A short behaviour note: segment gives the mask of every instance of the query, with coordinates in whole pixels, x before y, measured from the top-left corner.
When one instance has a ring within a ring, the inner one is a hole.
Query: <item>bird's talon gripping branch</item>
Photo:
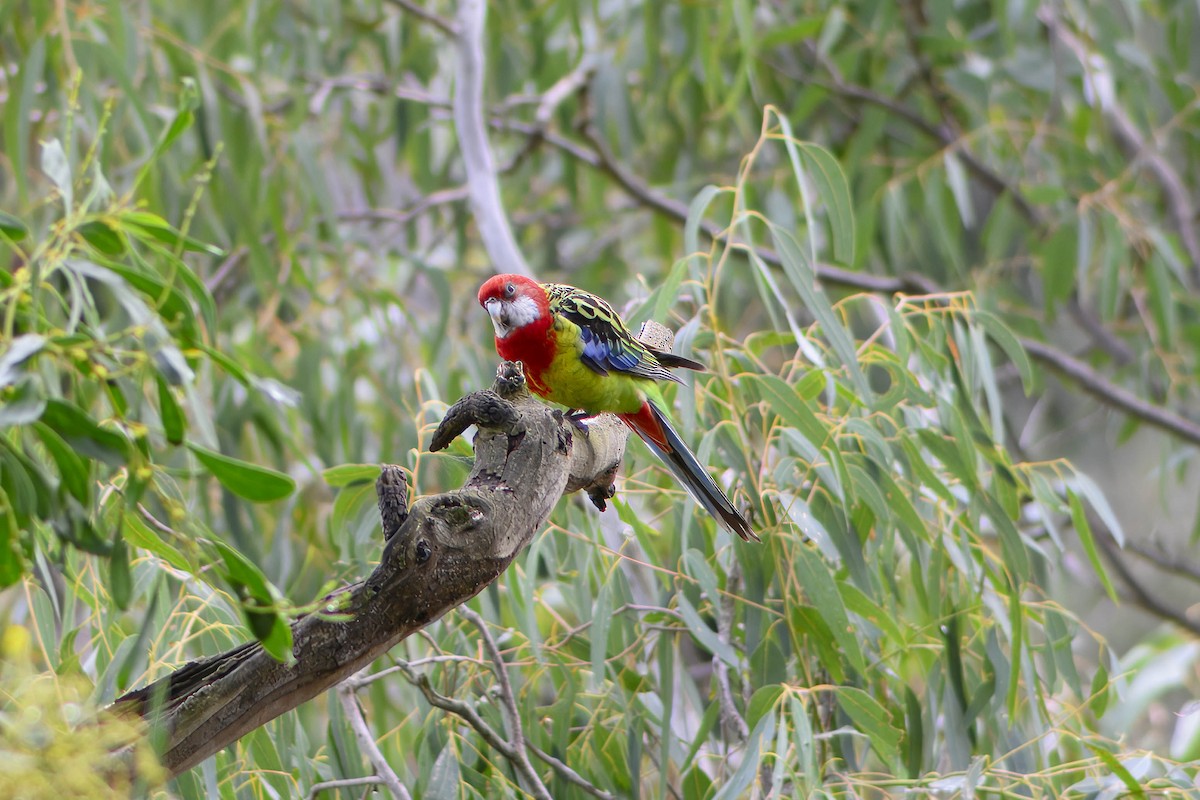
[[[595,507],[602,512],[606,511],[607,507],[607,501],[615,496],[616,492],[616,488],[615,483],[610,483],[606,486],[597,485],[587,489],[587,495]]]
[[[570,422],[574,428],[586,434],[589,430],[585,421],[595,416],[586,411],[580,409],[576,409],[568,412],[565,416],[568,422]]]

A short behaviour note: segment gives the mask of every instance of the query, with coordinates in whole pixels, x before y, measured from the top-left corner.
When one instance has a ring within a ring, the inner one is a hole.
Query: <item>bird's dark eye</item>
[[[508,282],[505,287],[505,296],[509,298],[515,297],[516,289],[514,283]]]

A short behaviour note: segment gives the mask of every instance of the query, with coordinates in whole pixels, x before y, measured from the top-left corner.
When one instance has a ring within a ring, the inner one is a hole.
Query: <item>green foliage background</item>
[[[473,602],[503,650],[528,744],[570,765],[593,790],[621,797],[884,796],[918,788],[944,796],[1101,796],[1194,789],[1200,738],[1185,699],[1197,690],[1197,624],[1158,591],[1166,579],[1127,571],[1134,550],[1179,573],[1187,561],[1157,556],[1144,516],[1118,516],[1119,503],[1068,460],[1079,439],[1101,440],[1106,458],[1135,464],[1145,415],[1116,415],[1120,390],[1170,414],[1195,408],[1200,256],[1192,229],[1198,151],[1196,5],[1168,3],[537,3],[492,3],[486,48],[490,134],[517,239],[538,275],[598,291],[638,320],[653,317],[678,329],[676,348],[712,366],[674,395],[685,435],[752,513],[765,543],[746,546],[717,531],[642,449],[632,446],[615,509],[602,516],[573,496],[505,576]],[[371,470],[341,465],[401,463],[424,494],[458,485],[470,466],[468,444],[436,457],[423,449],[448,402],[489,383],[496,359],[474,289],[492,271],[471,220],[449,106],[456,64],[447,34],[400,2],[0,2],[0,210],[0,581],[3,618],[0,763],[47,749],[80,718],[37,685],[88,686],[93,704],[253,636],[283,656],[290,615],[371,569],[381,549]],[[473,626],[454,613],[395,650],[357,694],[381,752],[415,797],[523,796],[514,768],[459,718],[432,708],[392,662],[403,661],[503,730],[498,684]],[[153,794],[184,797],[305,796],[316,783],[373,774],[341,704],[327,697],[286,715]],[[1195,472],[1187,426],[1154,443],[1157,470],[1131,470],[1121,490],[1165,500]],[[1122,597],[1175,624],[1120,630],[1080,619]],[[1072,354],[1106,384],[1089,398],[1046,366]],[[533,761],[555,798],[589,795],[536,755]],[[573,73],[582,86],[548,105],[545,92]],[[60,725],[16,725],[34,709]],[[452,21],[454,5],[437,1],[427,10]]]

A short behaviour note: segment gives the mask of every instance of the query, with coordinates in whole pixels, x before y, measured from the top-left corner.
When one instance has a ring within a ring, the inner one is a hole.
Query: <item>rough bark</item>
[[[499,369],[493,390],[470,394],[452,407],[435,433],[431,449],[442,449],[473,423],[478,426],[474,469],[461,489],[420,499],[408,509],[406,480],[398,467],[385,467],[377,485],[386,543],[379,565],[367,579],[327,597],[327,608],[336,618],[314,613],[293,623],[293,663],[276,662],[256,643],[247,643],[222,654],[191,662],[168,676],[118,699],[114,707],[143,715],[150,724],[152,739],[163,742],[162,761],[172,777],[189,769],[251,731],[342,681],[408,636],[470,598],[496,579],[543,525],[563,491],[585,490],[598,506],[613,493],[612,481],[624,451],[627,431],[617,420],[599,417],[580,424],[529,396],[518,364],[506,362]]]

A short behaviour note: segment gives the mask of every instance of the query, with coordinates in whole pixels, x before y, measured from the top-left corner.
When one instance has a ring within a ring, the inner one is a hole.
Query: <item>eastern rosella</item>
[[[571,286],[537,282],[520,275],[502,274],[485,281],[477,298],[489,314],[495,330],[495,346],[502,359],[522,362],[529,388],[543,399],[592,414],[612,412],[634,431],[665,464],[689,492],[722,526],[746,540],[758,540],[750,525],[691,452],[669,421],[665,402],[656,380],[680,381],[666,368],[673,367],[704,370],[700,363],[646,345],[636,340],[611,306],[602,299]]]

